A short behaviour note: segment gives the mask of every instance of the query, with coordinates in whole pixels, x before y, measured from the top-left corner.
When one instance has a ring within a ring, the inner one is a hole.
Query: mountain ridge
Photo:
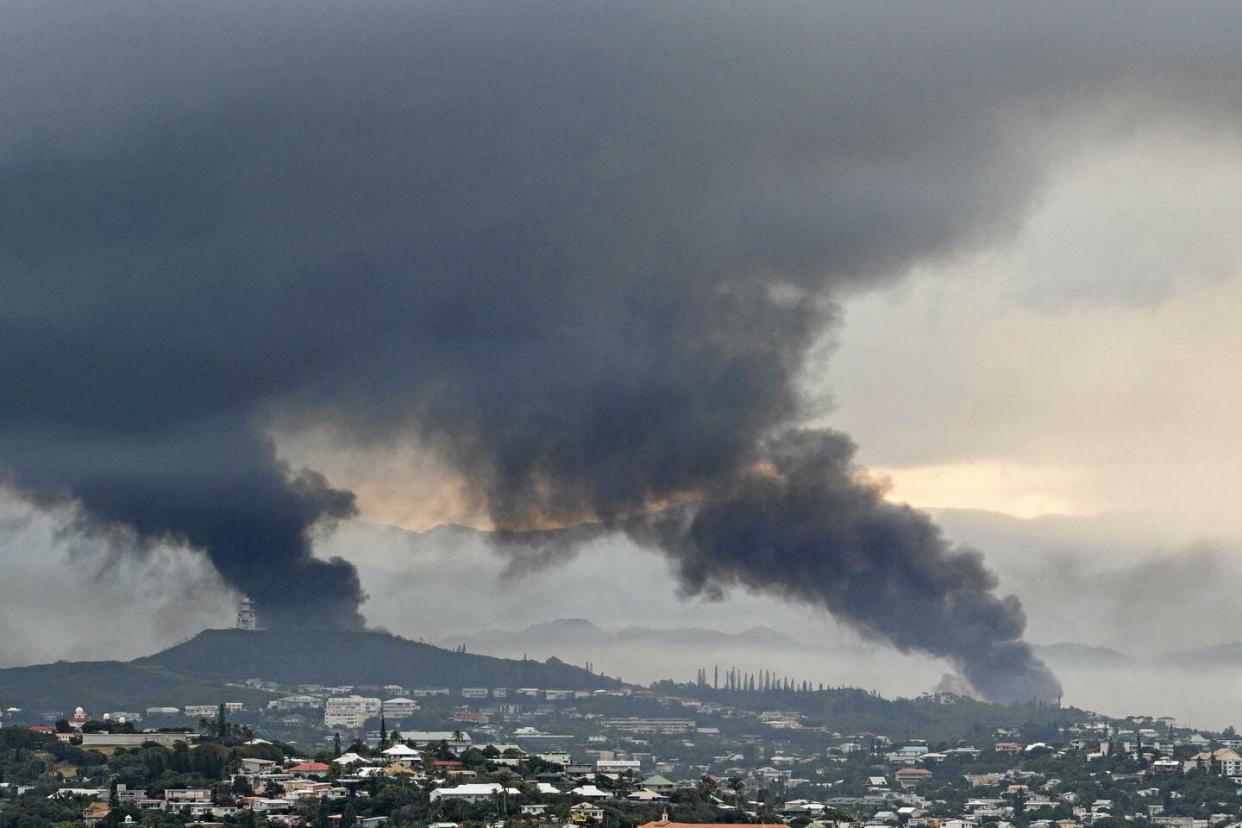
[[[697,647],[732,646],[764,647],[798,651],[814,649],[809,645],[771,628],[758,625],[735,634],[699,627],[679,627],[661,628],[638,625],[630,625],[614,631],[604,630],[593,622],[582,618],[562,618],[527,626],[519,630],[486,629],[441,639],[440,644],[446,647],[466,646],[468,650],[480,651],[524,648],[537,649],[566,644],[597,646],[647,644]]]
[[[203,631],[185,642],[131,661],[61,662],[0,669],[0,697],[6,705],[65,711],[79,705],[96,710],[138,709],[158,705],[214,704],[224,700],[257,702],[271,698],[270,694],[239,686],[235,683],[252,677],[287,684],[442,686],[543,687],[562,689],[601,689],[619,686],[621,682],[551,658],[543,662],[499,658],[453,651],[382,632],[216,629]]]

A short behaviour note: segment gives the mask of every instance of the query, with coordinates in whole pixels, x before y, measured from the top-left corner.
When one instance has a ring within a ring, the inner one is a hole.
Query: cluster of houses
[[[433,802],[491,802],[511,799],[524,815],[538,817],[555,804],[562,808],[570,801],[575,822],[599,821],[605,802],[657,805],[677,812],[677,790],[707,786],[709,801],[721,808],[738,808],[759,819],[812,820],[808,828],[827,828],[844,813],[852,814],[855,828],[968,828],[1017,821],[1032,828],[1082,828],[1110,818],[1137,819],[1165,828],[1231,828],[1242,811],[1195,820],[1170,807],[1167,780],[1203,768],[1242,787],[1242,739],[1205,735],[1179,728],[1170,719],[1092,720],[1061,728],[1055,741],[1025,741],[1020,730],[1000,728],[975,745],[937,745],[911,738],[896,740],[871,732],[838,733],[794,710],[755,711],[630,687],[604,691],[568,691],[528,688],[425,688],[301,685],[275,693],[267,711],[307,713],[331,730],[349,730],[377,750],[336,756],[331,762],[244,760],[234,780],[255,793],[227,805],[213,803],[207,790],[171,790],[156,798],[127,790],[122,798],[144,809],[174,810],[200,820],[227,820],[248,809],[294,828],[301,819],[299,805],[309,799],[335,801],[359,794],[365,781],[378,776],[419,781]],[[1086,796],[1060,780],[1029,771],[1025,761],[1049,756],[1087,764],[1118,755],[1142,760],[1143,771],[1126,780],[1142,800],[1139,806]],[[85,746],[118,746],[191,736],[148,732],[140,734],[75,732]],[[471,748],[488,749],[489,762],[514,771],[481,778],[459,758]],[[463,730],[409,730],[400,723],[424,710],[446,711],[442,725]],[[948,785],[969,792],[963,806],[947,814],[943,801],[927,797]],[[628,708],[620,702],[593,709],[579,700],[600,695],[631,696],[645,703]],[[843,789],[843,769],[861,762],[877,774]],[[219,706],[180,708],[181,715],[211,718]],[[525,779],[517,775],[524,759],[543,759]],[[457,707],[427,700],[439,696],[463,700]],[[547,732],[549,724],[574,730],[574,734]],[[676,757],[697,744],[694,761]],[[962,774],[964,765],[995,770]],[[629,708],[644,715],[612,715]]]
[[[329,729],[361,729],[370,721],[382,717],[389,722],[400,722],[414,716],[421,708],[419,700],[434,697],[456,697],[468,703],[486,703],[487,709],[471,710],[468,704],[453,714],[454,720],[476,724],[486,724],[494,713],[511,715],[520,711],[522,701],[535,700],[554,703],[586,698],[596,695],[628,695],[631,690],[573,690],[538,688],[443,687],[406,689],[397,685],[373,686],[369,685],[329,687],[321,685],[299,685],[294,693],[271,700],[266,707],[269,712],[300,714],[322,711],[322,724]],[[694,722],[683,720],[671,725],[663,722],[635,724],[633,732],[683,732],[694,727]],[[371,693],[381,693],[391,697],[385,698]]]
[[[341,800],[358,793],[358,783],[376,775],[435,783],[429,794],[431,802],[489,803],[512,797],[524,816],[541,817],[554,801],[572,800],[571,819],[577,823],[599,822],[604,816],[603,801],[665,805],[679,788],[699,786],[705,778],[674,781],[661,773],[640,774],[640,761],[603,758],[576,762],[568,751],[540,755],[548,770],[523,779],[514,774],[503,781],[477,781],[475,772],[455,758],[433,758],[430,747],[457,757],[471,747],[487,748],[494,764],[516,768],[530,756],[515,744],[489,742],[478,744],[463,730],[403,733],[402,740],[368,756],[351,751],[332,759],[332,764],[310,761],[278,762],[255,758],[243,759],[232,781],[255,792],[226,805],[214,803],[208,789],[167,789],[158,797],[148,797],[145,791],[63,788],[52,796],[88,795],[95,798],[82,816],[89,827],[107,816],[110,795],[143,809],[172,810],[198,820],[234,820],[244,809],[294,828],[303,821],[297,806],[308,799]],[[810,819],[809,828],[840,828],[831,817],[845,812],[861,815],[850,823],[856,828],[976,828],[985,823],[1011,828],[1017,797],[1029,828],[1081,828],[1110,817],[1142,818],[1162,828],[1242,828],[1236,813],[1217,813],[1207,820],[1165,815],[1160,777],[1208,767],[1242,785],[1242,757],[1234,748],[1217,747],[1178,761],[1156,759],[1142,773],[1152,784],[1136,792],[1148,800],[1138,814],[1119,814],[1112,800],[1079,801],[1078,794],[1058,779],[1023,769],[1021,763],[999,771],[963,775],[964,785],[980,793],[967,799],[960,812],[948,817],[917,790],[937,777],[934,769],[953,757],[973,761],[988,755],[1013,758],[1072,752],[1086,762],[1109,753],[1109,743],[1080,744],[1080,736],[1055,747],[1042,742],[995,741],[984,748],[962,746],[931,752],[924,741],[910,740],[896,746],[883,735],[852,733],[833,749],[840,756],[848,755],[850,743],[866,743],[881,749],[890,773],[869,777],[866,794],[762,803],[742,797],[755,786],[794,782],[787,767],[801,760],[779,752],[768,757],[773,764],[756,769],[730,768],[745,778],[730,795],[723,777],[704,777],[720,787],[720,794],[711,797],[720,808],[744,808],[757,815],[766,806],[779,820]],[[1071,807],[1072,819],[1039,819],[1039,811],[1061,805]],[[1145,733],[1128,742],[1115,731],[1095,733],[1137,750]],[[361,828],[378,828],[385,816],[360,821]],[[1179,746],[1196,745],[1204,737],[1176,739]],[[658,828],[678,828],[666,819],[649,825]],[[1091,732],[1099,726],[1089,722],[1077,730]]]
[[[234,782],[244,780],[262,794],[237,797],[233,804],[221,804],[215,801],[212,790],[205,788],[168,788],[159,796],[149,797],[146,791],[127,790],[123,784],[115,790],[103,789],[61,788],[49,796],[56,797],[86,796],[98,800],[89,805],[83,815],[88,827],[109,814],[109,800],[114,796],[119,802],[131,804],[143,810],[172,811],[199,820],[234,820],[242,810],[250,810],[291,826],[299,824],[301,818],[293,813],[297,804],[308,799],[340,800],[349,797],[349,788],[328,780],[330,767],[322,763],[304,761],[282,766],[271,760],[245,757],[233,778]]]
[[[538,817],[548,808],[547,797],[571,797],[577,802],[569,809],[575,823],[603,818],[599,802],[620,796],[634,803],[666,803],[676,786],[658,773],[636,781],[625,795],[601,788],[596,784],[605,779],[633,778],[638,761],[601,760],[594,763],[572,763],[567,754],[545,754],[541,759],[563,763],[560,770],[535,775],[525,790],[515,787],[517,776],[509,784],[470,781],[477,775],[457,759],[430,759],[428,748],[446,749],[457,756],[470,747],[489,748],[493,764],[517,767],[529,756],[516,745],[491,743],[476,745],[470,734],[460,730],[405,733],[400,741],[368,757],[349,751],[327,763],[303,760],[282,763],[262,758],[243,758],[230,780],[234,788],[248,789],[256,793],[237,797],[230,804],[218,804],[208,788],[165,789],[160,796],[148,796],[144,790],[62,787],[49,796],[93,798],[83,813],[83,821],[91,828],[109,816],[111,798],[147,810],[172,811],[208,826],[207,820],[235,821],[246,809],[269,820],[294,828],[304,821],[298,805],[310,799],[333,801],[361,794],[359,783],[376,776],[440,783],[428,793],[431,801],[490,802],[502,797],[523,797],[521,813]],[[387,817],[376,817],[358,821],[359,828],[377,828]],[[251,744],[265,743],[257,738]]]

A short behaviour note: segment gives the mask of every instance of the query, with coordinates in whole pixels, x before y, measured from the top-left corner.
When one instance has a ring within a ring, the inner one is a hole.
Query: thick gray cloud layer
[[[1240,14],[1231,6],[1204,6],[1193,19],[1166,5],[1129,7],[476,3],[219,3],[200,6],[13,4],[0,37],[0,96],[9,126],[0,138],[0,459],[16,487],[39,502],[77,501],[98,526],[203,548],[229,583],[254,593],[269,623],[358,624],[359,586],[348,565],[310,557],[311,527],[353,513],[352,498],[315,474],[281,466],[262,430],[271,416],[306,425],[329,422],[370,447],[416,432],[461,472],[498,526],[520,528],[584,518],[617,519],[671,499],[754,494],[757,466],[818,467],[822,454],[773,458],[767,440],[804,414],[794,383],[806,352],[832,318],[832,296],[897,274],[909,264],[986,242],[1017,223],[1047,161],[1046,131],[1109,101],[1128,101],[1128,111],[1234,116]],[[1021,648],[1021,609],[994,596],[988,574],[974,557],[954,559],[997,618],[995,646]],[[844,498],[813,503],[797,520],[850,503]],[[843,465],[824,472],[831,481],[849,478]],[[1027,691],[987,688],[999,699]],[[930,639],[907,645],[940,653]],[[854,622],[883,635],[872,618]]]

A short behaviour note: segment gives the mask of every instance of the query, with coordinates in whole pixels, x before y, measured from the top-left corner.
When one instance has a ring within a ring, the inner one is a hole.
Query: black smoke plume
[[[765,448],[770,467],[746,475],[704,503],[629,522],[630,536],[665,551],[672,559],[687,594],[713,596],[723,587],[735,587],[824,608],[868,637],[888,642],[905,652],[926,652],[949,660],[973,689],[994,701],[1050,700],[1059,697],[1060,684],[1021,638],[1026,619],[1016,597],[996,595],[997,581],[976,550],[951,546],[925,513],[884,500],[884,490],[852,463],[855,447],[844,435],[828,431],[792,430],[772,439]]]
[[[273,419],[298,428],[329,424],[361,448],[376,449],[412,437],[431,445],[463,475],[498,527],[515,530],[586,520],[620,523],[672,504],[700,503],[686,527],[658,532],[693,592],[736,583],[820,605],[897,646],[952,658],[980,691],[999,699],[1051,694],[1051,681],[1021,642],[1022,616],[1015,600],[998,598],[977,556],[948,548],[924,516],[887,503],[849,471],[846,445],[833,434],[782,434],[810,414],[797,388],[807,353],[832,323],[834,297],[897,277],[914,264],[986,244],[1018,223],[1047,160],[1041,139],[1101,100],[1126,99],[1146,113],[1234,112],[1237,7],[1091,7],[819,4],[429,2],[90,4],[46,0],[6,7],[0,49],[0,460],[14,488],[41,503],[74,503],[91,527],[202,548],[229,582],[253,594],[267,623],[357,624],[360,593],[351,567],[310,556],[314,527],[351,513],[352,499],[313,473],[287,468],[265,436]]]

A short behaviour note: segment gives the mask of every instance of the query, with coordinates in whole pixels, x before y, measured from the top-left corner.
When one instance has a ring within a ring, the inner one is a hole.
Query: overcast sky
[[[1242,431],[1237,425],[1242,406],[1242,328],[1235,319],[1242,297],[1242,240],[1235,228],[1242,211],[1242,137],[1232,128],[1211,129],[1150,124],[1082,148],[1060,163],[1015,237],[989,250],[938,267],[918,268],[900,286],[854,299],[848,304],[838,352],[807,377],[831,390],[838,406],[829,418],[859,438],[864,461],[892,476],[895,495],[923,505],[982,508],[1017,514],[1126,512],[1145,522],[1174,524],[1188,537],[1238,536],[1242,518],[1234,504],[1242,475]]]
[[[743,628],[760,619],[811,640],[854,640],[824,614],[832,586],[801,605],[785,604],[791,578],[754,595],[734,584],[721,603],[681,602],[677,593],[722,585],[675,542],[663,558],[613,538],[519,581],[501,579],[507,563],[485,550],[438,554],[358,522],[422,531],[443,523],[527,528],[630,515],[699,499],[727,502],[772,471],[787,427],[836,428],[859,444],[855,459],[889,484],[887,499],[935,511],[951,538],[975,545],[1027,610],[1031,641],[1076,640],[1150,653],[1242,637],[1236,624],[1197,625],[1179,605],[1226,606],[1242,569],[1240,434],[1242,142],[1242,13],[1232,4],[1201,4],[1193,16],[1154,2],[1122,15],[1104,6],[780,4],[762,14],[746,4],[350,4],[220,4],[175,11],[122,2],[84,16],[73,3],[15,3],[0,46],[0,97],[13,126],[0,137],[0,205],[8,216],[0,276],[0,468],[8,485],[0,521],[0,626],[7,662],[137,654],[229,619],[233,589],[245,584],[274,617],[328,616],[331,624],[365,621],[425,637],[592,613],[617,626],[636,611],[621,595],[642,594],[641,621]],[[833,469],[870,516],[890,519],[844,451]],[[1136,613],[1101,583],[1164,603],[1166,614]],[[938,540],[895,561],[942,561]],[[601,601],[617,570],[634,582]],[[465,621],[450,610],[468,597],[478,609]]]
[[[1157,547],[1180,537],[1188,542],[1242,538],[1242,514],[1234,505],[1242,479],[1242,371],[1242,326],[1235,318],[1242,303],[1242,236],[1235,231],[1242,208],[1242,135],[1235,124],[1155,120],[1102,131],[1089,121],[1057,150],[1046,180],[1017,227],[991,244],[942,261],[912,267],[901,281],[848,296],[842,302],[840,325],[829,332],[802,372],[804,388],[816,402],[808,421],[838,427],[856,437],[864,464],[892,481],[892,497],[923,507],[984,509],[1022,517],[1118,513],[1118,521],[1136,522],[1158,533]],[[382,452],[336,451],[326,435],[307,430],[280,440],[285,455],[333,470],[331,477],[359,493],[364,517],[417,530],[452,521],[487,526],[487,516],[473,513],[457,498],[453,475],[413,442]]]

